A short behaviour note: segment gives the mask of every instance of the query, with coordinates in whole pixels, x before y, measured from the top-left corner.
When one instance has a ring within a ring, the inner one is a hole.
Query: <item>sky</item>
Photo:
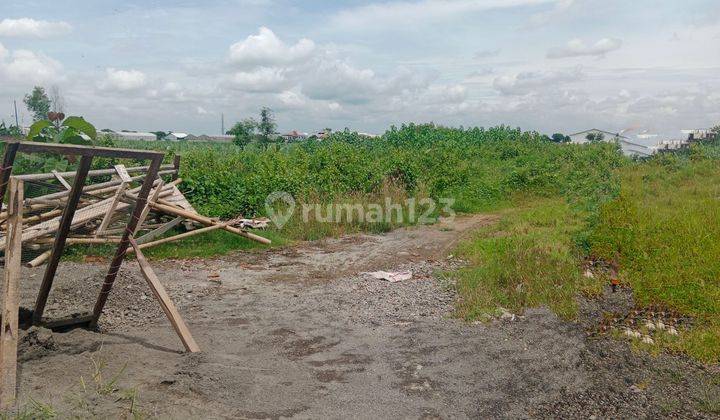
[[[720,123],[720,1],[714,0],[476,0],[328,1],[244,0],[48,1],[0,1],[0,119],[14,121],[12,102],[15,98],[25,126],[31,119],[21,100],[35,85],[60,88],[67,115],[81,115],[100,128],[220,134],[223,113],[226,129],[235,121],[258,116],[260,107],[272,108],[280,131],[316,132],[326,127],[379,134],[394,124],[431,122],[454,126],[493,126],[502,124],[545,133],[570,133],[592,128],[635,135],[649,132],[679,138],[681,129],[706,128]]]

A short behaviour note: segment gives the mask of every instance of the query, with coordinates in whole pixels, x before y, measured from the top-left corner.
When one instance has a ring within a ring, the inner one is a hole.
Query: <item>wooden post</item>
[[[173,165],[175,172],[171,177],[171,181],[172,181],[176,180],[179,176],[179,172],[180,162],[181,159],[180,155],[175,155],[173,159]]]
[[[134,239],[130,239],[130,243],[135,251],[136,257],[143,275],[157,300],[160,302],[162,308],[182,342],[186,350],[193,353],[201,351],[199,347],[193,338],[190,332],[165,289],[162,285],[141,251],[139,246]]]
[[[77,171],[70,194],[62,215],[49,260],[37,298],[33,314],[33,325],[38,325],[41,321],[42,317],[62,253],[65,247],[65,243],[72,223],[79,200],[83,190],[84,184],[92,162],[92,156],[82,156]]]
[[[2,328],[0,332],[0,409],[6,410],[12,407],[15,402],[16,396],[17,361],[19,298],[19,283],[21,272],[21,252],[22,244],[21,240],[22,224],[23,181],[12,178],[10,182],[10,191],[8,207],[9,216],[5,254],[4,286],[3,295]]]
[[[2,166],[0,169],[0,213],[2,210],[3,200],[6,192],[16,154],[19,147],[19,143],[6,143],[3,157]]]
[[[107,273],[97,300],[93,310],[93,318],[90,324],[91,329],[96,327],[100,316],[124,258],[125,258],[131,235],[135,230],[137,226],[139,218],[148,201],[147,199],[151,189],[158,175],[158,171],[162,162],[163,156],[158,156],[153,158],[139,193],[130,219],[127,225]]]

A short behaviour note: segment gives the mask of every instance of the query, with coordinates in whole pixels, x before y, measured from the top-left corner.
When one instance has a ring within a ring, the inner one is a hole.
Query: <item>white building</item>
[[[169,132],[164,138],[165,140],[174,141],[184,140],[188,137],[188,133],[178,132]]]
[[[626,137],[619,134],[597,129],[591,129],[575,133],[569,135],[572,143],[579,144],[583,144],[591,142],[590,138],[594,137],[600,137],[599,141],[608,142],[614,142],[619,145],[624,155],[634,157],[641,157],[650,156],[653,151],[647,146],[632,142]]]

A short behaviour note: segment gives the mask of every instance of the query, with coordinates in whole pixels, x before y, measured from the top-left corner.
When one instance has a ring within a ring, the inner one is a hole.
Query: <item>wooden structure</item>
[[[141,249],[215,229],[222,229],[265,244],[271,241],[240,228],[199,215],[176,188],[181,181],[178,177],[179,157],[175,158],[173,165],[162,166],[163,153],[152,151],[51,144],[1,139],[6,144],[0,171],[0,198],[4,198],[9,186],[10,194],[7,211],[3,211],[3,201],[0,200],[0,233],[0,247],[5,248],[5,265],[4,300],[0,346],[0,406],[6,407],[14,402],[18,330],[18,288],[22,247],[49,248],[27,264],[33,267],[48,262],[32,313],[32,325],[73,327],[77,326],[96,327],[123,261],[128,252],[134,253],[145,278],[187,351],[195,352],[200,350],[171,300],[142,253]],[[61,257],[67,245],[77,243],[117,244],[92,312],[64,320],[46,321],[43,315]],[[60,154],[78,162],[76,171],[13,175],[13,165],[18,153]],[[108,169],[90,170],[94,157],[150,161],[147,166],[126,167],[120,164]],[[35,197],[23,197],[23,183],[50,181],[54,182],[58,191]],[[184,221],[206,226],[174,236],[159,238]],[[87,184],[88,177],[115,176],[111,181]],[[173,219],[160,224],[148,222],[151,213],[156,220],[169,217]],[[167,184],[159,175],[171,176]],[[133,183],[141,183],[136,187],[131,187]]]

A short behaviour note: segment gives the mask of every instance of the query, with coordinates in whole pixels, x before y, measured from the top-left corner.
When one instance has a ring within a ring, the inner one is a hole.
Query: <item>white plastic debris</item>
[[[376,271],[374,272],[370,272],[364,273],[376,279],[381,280],[385,280],[393,283],[408,280],[412,277],[412,271],[399,271],[395,272],[381,271]]]

